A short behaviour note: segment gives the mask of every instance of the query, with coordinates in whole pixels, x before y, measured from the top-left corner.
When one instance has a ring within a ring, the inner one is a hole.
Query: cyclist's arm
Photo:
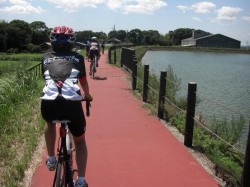
[[[85,76],[84,76],[79,79],[79,83],[78,83],[80,87],[81,87],[84,92],[86,98],[90,98],[91,96],[89,90],[89,86],[87,81],[87,77]]]

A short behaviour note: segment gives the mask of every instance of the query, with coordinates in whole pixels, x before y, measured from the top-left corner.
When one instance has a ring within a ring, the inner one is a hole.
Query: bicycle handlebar
[[[85,101],[86,103],[86,114],[88,118],[90,115],[90,109],[91,105],[89,100],[85,98],[84,97],[82,101]]]

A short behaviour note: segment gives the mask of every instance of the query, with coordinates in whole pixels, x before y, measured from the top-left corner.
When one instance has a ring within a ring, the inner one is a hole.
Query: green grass
[[[37,58],[41,58],[41,53],[24,53],[10,54],[0,53],[0,58],[9,58],[7,57],[16,58],[21,58],[28,59]]]
[[[0,154],[0,186],[20,186],[19,184],[23,177],[35,149],[38,144],[38,139],[42,133],[44,124],[40,115],[40,105],[39,96],[44,82],[38,77],[34,77],[25,70],[31,65],[28,61],[8,61],[4,62],[0,61],[1,66],[6,63],[10,66],[4,69],[5,70],[0,77]]]
[[[202,152],[216,165],[215,170],[217,171],[221,178],[222,178],[226,181],[228,186],[240,186],[240,182],[241,178],[243,161],[243,155],[240,153],[231,149],[229,146],[219,139],[216,138],[211,134],[206,131],[200,127],[196,125],[194,129],[193,139],[193,143],[195,147],[199,149]],[[186,114],[182,113],[173,117],[171,120],[171,124],[175,126],[180,132],[184,133],[185,127],[185,115]],[[220,122],[218,122],[217,126],[220,126]]]
[[[40,63],[41,55],[42,54],[32,54],[26,53],[28,54],[15,54],[11,55],[7,54],[0,54],[0,77],[4,75],[6,73],[12,73],[21,70],[26,70]]]

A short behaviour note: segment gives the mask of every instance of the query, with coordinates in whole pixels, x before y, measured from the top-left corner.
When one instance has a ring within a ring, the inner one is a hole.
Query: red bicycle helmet
[[[58,27],[54,27],[50,34],[50,38],[51,44],[53,48],[55,51],[62,50],[71,50],[73,48],[75,40],[75,34],[72,28],[64,26],[56,26]]]

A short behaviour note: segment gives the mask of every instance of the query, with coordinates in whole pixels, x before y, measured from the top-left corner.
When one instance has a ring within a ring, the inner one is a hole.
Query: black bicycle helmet
[[[53,50],[58,51],[64,51],[71,50],[73,48],[75,40],[75,34],[72,28],[64,26],[56,26],[58,27],[54,27],[50,34],[50,38],[51,44],[53,48]]]

